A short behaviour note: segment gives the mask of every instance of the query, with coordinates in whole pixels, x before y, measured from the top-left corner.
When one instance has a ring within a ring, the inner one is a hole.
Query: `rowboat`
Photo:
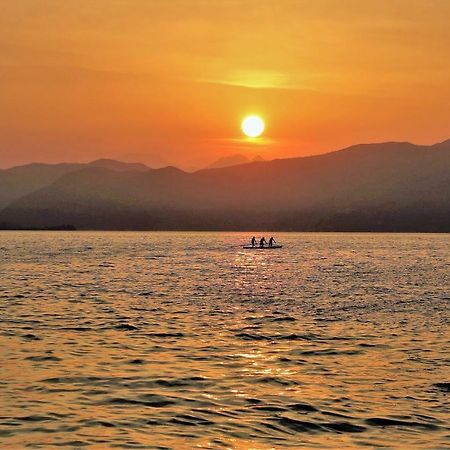
[[[249,250],[266,250],[279,249],[283,247],[282,245],[262,246],[264,247],[259,246],[245,245],[241,248]]]

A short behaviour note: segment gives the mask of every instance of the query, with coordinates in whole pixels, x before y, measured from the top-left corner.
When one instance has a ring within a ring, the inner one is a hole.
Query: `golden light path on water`
[[[74,448],[245,448],[444,448],[448,445],[449,415],[448,320],[450,241],[449,235],[353,234],[278,234],[275,239],[285,245],[281,251],[245,251],[240,247],[249,236],[243,233],[192,233],[0,232],[2,290],[0,294],[0,448]]]

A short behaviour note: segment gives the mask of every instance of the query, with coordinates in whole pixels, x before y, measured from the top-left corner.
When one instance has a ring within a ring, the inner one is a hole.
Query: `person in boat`
[[[251,246],[254,247],[255,247],[256,243],[256,238],[254,235],[251,240]]]
[[[272,237],[270,237],[268,244],[269,247],[272,247],[274,243],[276,243],[275,239]]]
[[[260,248],[263,248],[265,243],[266,244],[267,244],[267,240],[266,242],[264,235],[260,240]]]

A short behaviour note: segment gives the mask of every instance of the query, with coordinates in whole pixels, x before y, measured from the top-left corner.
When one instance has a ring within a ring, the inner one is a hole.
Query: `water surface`
[[[246,251],[239,248],[249,234],[220,233],[0,232],[0,447],[5,448],[213,448],[450,448],[450,380],[449,365],[450,235],[357,234],[279,234],[275,237],[285,248],[272,251]]]

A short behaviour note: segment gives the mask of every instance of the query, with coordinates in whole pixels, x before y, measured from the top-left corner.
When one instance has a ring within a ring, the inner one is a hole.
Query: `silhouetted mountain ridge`
[[[111,159],[102,158],[102,159],[95,160],[87,164],[88,166],[99,167],[117,171],[139,171],[141,172],[149,170],[150,168],[144,164],[140,163],[128,163]]]
[[[268,229],[287,230],[450,231],[450,140],[431,146],[420,146],[408,143],[363,144],[321,155],[250,163],[223,168],[205,169],[190,174],[173,167],[143,171],[113,171],[107,168],[87,167],[64,174],[53,182],[12,202],[0,212],[0,222],[15,223],[23,227],[47,227],[62,224],[72,224],[79,229],[182,229],[215,230],[224,229],[245,230]]]
[[[261,156],[257,155],[253,157],[249,157],[241,154],[235,154],[228,156],[222,157],[218,159],[210,165],[206,167],[207,169],[212,168],[222,168],[237,165],[260,161],[265,161]]]
[[[0,170],[0,209],[4,207],[9,203],[23,196],[40,189],[52,183],[62,176],[71,172],[80,170],[87,167],[101,167],[117,171],[141,171],[150,170],[150,168],[140,163],[129,163],[117,161],[109,159],[99,159],[86,164],[80,163],[62,163],[56,164],[32,163],[3,170]]]

